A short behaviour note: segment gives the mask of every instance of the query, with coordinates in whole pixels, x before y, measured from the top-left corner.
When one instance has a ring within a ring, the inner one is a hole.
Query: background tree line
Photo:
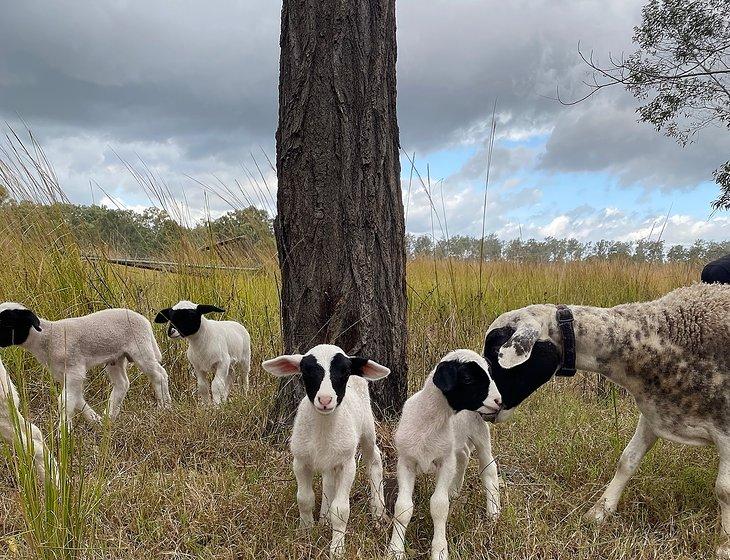
[[[64,223],[83,249],[97,249],[104,246],[111,254],[135,258],[155,257],[176,252],[187,247],[209,250],[212,246],[219,253],[239,250],[274,253],[274,244],[272,222],[267,212],[252,206],[231,211],[217,218],[200,220],[192,227],[184,227],[164,209],[150,207],[141,212],[95,205],[90,206],[65,203],[42,204],[26,201],[17,201],[7,196],[0,185],[0,218],[3,222],[17,224],[44,223],[51,227]]]
[[[666,246],[665,241],[618,241],[602,240],[594,242],[581,242],[575,239],[558,239],[550,236],[542,240],[532,239],[525,240],[517,239],[505,241],[492,234],[484,238],[483,245],[480,238],[465,236],[455,236],[450,239],[434,239],[428,235],[415,236],[408,234],[407,239],[407,250],[410,258],[430,257],[466,260],[479,260],[480,256],[487,261],[506,260],[520,262],[558,262],[588,260],[628,260],[638,262],[685,262],[708,261],[730,253],[730,241],[717,242],[698,240],[689,246],[678,245]]]
[[[206,251],[212,246],[219,252],[252,251],[256,254],[274,254],[273,222],[266,211],[252,206],[231,211],[215,219],[201,220],[192,227],[183,226],[166,211],[156,207],[148,207],[141,213],[133,210],[62,203],[43,205],[26,201],[17,202],[0,192],[0,220],[21,224],[28,222],[31,217],[37,221],[40,213],[48,225],[65,222],[82,248],[104,247],[116,255],[131,257],[155,257],[177,251],[184,243]],[[493,261],[504,260],[519,262],[559,262],[589,260],[628,260],[638,262],[685,262],[708,261],[730,253],[730,241],[717,242],[698,240],[689,246],[677,245],[667,246],[664,241],[610,241],[582,242],[572,238],[519,239],[503,240],[493,234],[486,236],[483,243],[478,237],[456,236],[449,239],[435,239],[428,235],[406,234],[406,250],[409,258],[444,258]]]

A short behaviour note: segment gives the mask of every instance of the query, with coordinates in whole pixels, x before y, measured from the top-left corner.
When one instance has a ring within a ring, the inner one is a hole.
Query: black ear
[[[356,356],[350,356],[352,367],[352,373],[356,375],[361,375],[363,367],[368,363],[369,359],[364,357]]]
[[[16,340],[16,337],[21,336],[26,337],[31,327],[40,332],[42,331],[39,319],[35,313],[27,309],[9,309],[0,313],[0,326],[13,333],[11,339]],[[17,335],[21,332],[25,333],[22,335]],[[23,337],[23,342],[26,340]]]
[[[171,313],[172,309],[170,308],[166,308],[157,313],[156,318],[155,316],[154,322],[158,324],[163,324],[168,322],[169,320],[169,314]]]
[[[211,305],[198,305],[197,308],[198,312],[199,312],[204,315],[205,314],[213,312],[221,313],[225,312],[225,310],[215,306]]]
[[[537,351],[534,356],[528,362],[533,370],[539,372],[544,372],[544,377],[548,379],[557,372],[561,365],[561,354],[557,346],[551,341],[538,341],[535,345],[533,352]]]
[[[498,357],[499,349],[511,338],[515,331],[515,328],[510,326],[505,326],[491,331],[486,335],[483,355],[492,368],[498,366]]]
[[[16,310],[10,310],[6,312],[11,319],[7,322],[13,327],[17,327],[22,325],[26,325],[35,329],[36,331],[41,332],[40,322],[35,313],[27,309],[18,309]]]
[[[433,379],[434,384],[443,392],[445,393],[453,389],[456,384],[458,375],[457,366],[453,361],[448,361],[439,363],[436,369]]]
[[[358,375],[368,380],[373,381],[381,379],[388,376],[390,373],[390,369],[368,358],[356,356],[349,357],[351,364],[351,374]]]
[[[37,331],[40,332],[42,331],[40,324],[39,318],[33,312],[29,310],[26,310],[26,312],[29,316],[30,325]]]

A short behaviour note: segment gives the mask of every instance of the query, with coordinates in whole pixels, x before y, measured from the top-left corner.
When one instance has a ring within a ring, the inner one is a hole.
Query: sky
[[[632,52],[633,27],[640,22],[641,0],[398,0],[398,113],[402,151],[402,182],[408,232],[481,236],[489,135],[496,102],[496,131],[488,189],[485,230],[506,238],[574,237],[582,241],[658,239],[687,245],[696,239],[725,240],[730,232],[730,213],[711,213],[711,202],[718,194],[711,172],[729,158],[730,136],[727,130],[707,128],[695,142],[683,148],[637,120],[635,99],[619,89],[607,90],[578,105],[566,107],[554,100],[557,87],[567,100],[581,97],[587,72],[578,55],[578,47],[604,61],[610,53]],[[72,201],[140,209],[156,202],[142,178],[148,174],[167,185],[193,222],[208,212],[217,215],[244,201],[270,210],[277,179],[265,156],[275,157],[280,3],[275,0],[166,1],[126,0],[83,2],[48,0],[0,1],[0,118],[16,131],[32,130],[52,164],[61,186]],[[434,217],[427,187],[439,215]]]

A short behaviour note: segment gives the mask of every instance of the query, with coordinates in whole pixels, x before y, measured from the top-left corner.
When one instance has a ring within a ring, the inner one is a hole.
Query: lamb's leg
[[[195,374],[197,383],[196,388],[197,395],[199,400],[202,404],[206,405],[210,404],[211,400],[211,390],[210,385],[207,379],[206,372],[199,371],[194,369]]]
[[[374,432],[362,440],[361,447],[364,461],[368,472],[370,485],[370,507],[371,513],[376,520],[383,520],[385,517],[385,503],[383,479],[383,466],[381,453],[375,442],[375,434]]]
[[[61,426],[65,424],[69,432],[73,429],[73,417],[77,411],[80,411],[84,417],[89,423],[97,425],[101,424],[101,418],[85,400],[83,392],[84,390],[85,372],[76,371],[66,373],[62,391],[59,397],[59,433],[61,430]]]
[[[310,528],[313,524],[313,510],[315,502],[315,496],[312,488],[313,476],[314,474],[312,468],[306,463],[300,459],[294,458],[293,466],[295,475],[297,482],[297,502],[300,514],[300,528]]]
[[[717,442],[720,459],[719,464],[718,475],[716,481],[715,490],[721,511],[721,519],[723,543],[717,548],[717,558],[724,560],[730,559],[730,442],[727,441]]]
[[[481,480],[486,493],[487,503],[486,509],[490,517],[494,518],[498,517],[500,510],[500,499],[498,471],[496,461],[492,453],[490,433],[488,425],[484,424],[479,437],[473,441],[475,446],[479,462]]]
[[[226,402],[227,398],[227,393],[226,389],[228,382],[228,377],[230,373],[230,361],[226,360],[221,360],[216,366],[215,374],[211,384],[211,390],[213,405],[218,406]]]
[[[431,560],[448,560],[448,549],[446,537],[446,526],[449,510],[449,488],[453,480],[456,470],[456,460],[454,455],[450,455],[449,457],[445,458],[438,470],[435,489],[430,500],[430,509],[434,527],[434,532],[431,549]]]
[[[463,486],[470,456],[471,449],[467,446],[455,452],[456,458],[456,471],[453,480],[451,484],[449,493],[451,498],[457,497],[460,493]]]
[[[158,407],[163,408],[170,408],[171,404],[171,398],[169,388],[168,374],[164,368],[156,359],[150,358],[142,358],[135,361],[139,368],[148,378],[153,388]]]
[[[225,395],[227,400],[230,395],[233,385],[239,372],[242,368],[241,362],[235,362],[230,365],[228,373],[225,380]]]
[[[4,410],[0,415],[0,436],[13,446],[17,437],[24,450],[30,451],[33,455],[33,464],[41,484],[46,480],[45,457],[47,451],[39,428],[24,418],[18,407],[18,402],[14,394],[6,395],[0,394],[0,405]],[[51,471],[51,480],[55,480],[55,460],[48,454],[49,467]],[[13,418],[14,414],[17,419],[17,426]]]
[[[603,494],[592,508],[584,516],[591,521],[602,522],[606,517],[615,512],[621,495],[626,485],[637,469],[641,461],[657,440],[657,436],[644,416],[640,415],[636,430],[631,440],[621,455],[615,475]]]
[[[108,417],[113,420],[117,418],[120,412],[123,401],[129,389],[130,383],[127,373],[127,362],[126,358],[121,358],[117,361],[107,365],[107,374],[111,384],[112,388],[107,409]]]
[[[413,503],[412,499],[416,476],[416,465],[399,457],[397,466],[398,496],[395,506],[393,520],[393,531],[389,547],[389,554],[397,560],[401,560],[405,558],[405,536],[407,527],[411,519],[413,512]]]
[[[350,512],[350,505],[349,500],[351,488],[354,481],[356,470],[355,454],[340,467],[337,479],[337,487],[334,498],[330,507],[330,522],[332,529],[332,539],[330,547],[330,558],[340,558],[344,556],[345,548],[345,534]]]
[[[58,472],[56,463],[52,455],[45,445],[41,431],[36,425],[25,420],[25,425],[30,426],[32,440],[33,444],[34,462],[35,468],[41,482],[45,482],[46,478],[46,463],[48,466],[50,480],[54,485],[57,481],[57,476]]]
[[[326,525],[329,521],[329,515],[330,505],[334,498],[337,486],[337,474],[334,469],[330,469],[322,474],[322,497],[319,518],[319,522]]]
[[[241,367],[243,384],[244,386],[244,395],[248,395],[249,390],[250,386],[250,380],[251,360],[250,356],[245,360],[244,360]]]

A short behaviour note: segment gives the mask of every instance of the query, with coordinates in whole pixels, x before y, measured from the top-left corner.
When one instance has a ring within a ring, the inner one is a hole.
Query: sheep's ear
[[[28,310],[29,318],[31,326],[38,332],[42,332],[39,319],[36,314],[31,311]]]
[[[390,369],[375,362],[367,358],[360,357],[354,356],[356,357],[350,357],[352,364],[352,372],[365,378],[372,381],[378,380],[387,377],[390,373]]]
[[[514,333],[499,349],[497,356],[497,360],[500,366],[506,369],[515,367],[527,361],[530,357],[534,346],[537,341],[541,331],[540,326],[536,321],[528,320],[522,320],[517,323]]]
[[[456,383],[458,375],[457,366],[453,361],[448,361],[444,362],[440,362],[437,367],[433,377],[433,382],[441,391],[445,393],[453,389]]]
[[[273,359],[264,361],[262,364],[264,370],[278,377],[292,376],[300,373],[300,365],[303,355],[299,354],[294,354],[290,355],[283,355]]]
[[[169,315],[172,310],[170,309],[172,308],[166,308],[157,313],[156,318],[155,316],[154,322],[158,324],[163,324],[168,322],[169,320]]]
[[[2,326],[14,330],[25,326],[34,328],[37,332],[42,332],[38,316],[30,310],[26,309],[11,309],[3,312]]]
[[[211,305],[199,305],[198,304],[197,309],[201,314],[205,314],[213,312],[221,313],[225,312],[225,310],[215,306]]]

